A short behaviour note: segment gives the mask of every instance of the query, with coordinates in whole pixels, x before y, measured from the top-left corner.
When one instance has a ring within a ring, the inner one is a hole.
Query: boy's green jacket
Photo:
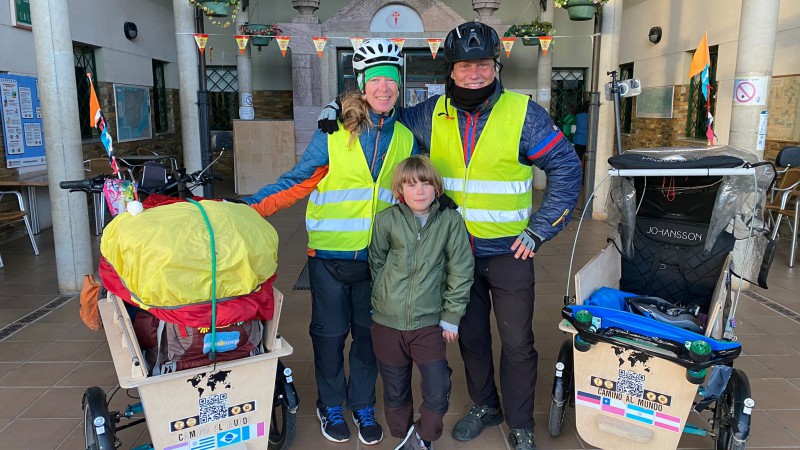
[[[439,202],[434,202],[427,223],[422,228],[406,204],[397,204],[379,213],[375,218],[372,238],[369,248],[369,262],[373,283],[372,303],[373,311],[372,318],[376,323],[399,330],[406,331],[439,324],[440,320],[457,326],[465,312],[473,282],[474,260],[465,225],[459,213],[452,209],[439,210]]]

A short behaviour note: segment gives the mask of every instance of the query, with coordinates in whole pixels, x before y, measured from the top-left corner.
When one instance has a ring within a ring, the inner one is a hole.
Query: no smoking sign
[[[734,80],[734,105],[766,105],[768,77],[741,77]]]

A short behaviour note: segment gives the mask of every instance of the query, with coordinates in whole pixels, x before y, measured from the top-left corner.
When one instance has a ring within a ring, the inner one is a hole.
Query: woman
[[[330,135],[317,131],[298,164],[275,183],[262,188],[255,195],[242,199],[266,217],[310,194],[306,217],[306,225],[309,237],[308,264],[312,298],[312,317],[310,327],[315,363],[315,372],[318,391],[317,410],[323,436],[335,443],[350,440],[350,431],[344,419],[342,404],[346,401],[358,429],[360,442],[369,445],[381,442],[384,434],[374,415],[377,369],[370,333],[370,309],[371,289],[367,253],[374,216],[397,201],[392,197],[391,181],[395,166],[402,160],[418,151],[411,132],[395,120],[394,106],[398,97],[403,58],[397,45],[386,39],[373,39],[364,42],[354,53],[353,66],[360,92],[345,94],[342,100],[341,129]],[[349,380],[345,378],[343,351],[347,334],[352,334],[349,362]]]

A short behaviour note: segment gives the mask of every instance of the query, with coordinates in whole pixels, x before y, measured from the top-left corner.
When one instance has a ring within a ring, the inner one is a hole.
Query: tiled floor
[[[87,386],[97,385],[109,390],[117,383],[103,333],[91,333],[79,320],[77,299],[69,299],[64,305],[0,342],[0,449],[83,449],[81,396]],[[797,313],[792,320],[764,305],[782,305],[788,315],[800,311],[800,268],[787,268],[788,248],[777,255],[769,280],[770,290],[755,289],[757,300],[743,295],[739,306],[737,332],[745,352],[734,364],[748,374],[756,402],[749,448],[800,448],[800,325]],[[310,311],[309,291],[291,291],[305,261],[304,206],[298,205],[271,218],[281,238],[277,286],[286,296],[280,331],[294,347],[294,354],[285,361],[293,368],[302,401],[298,416],[298,435],[293,449],[348,449],[362,446],[355,439],[343,444],[332,444],[321,437],[314,411],[315,391],[312,354],[307,328]],[[537,309],[534,321],[540,358],[538,392],[535,409],[537,443],[540,449],[579,449],[588,448],[577,435],[571,410],[561,437],[551,438],[546,429],[554,361],[562,335],[557,329],[577,221],[536,255]],[[49,303],[59,300],[52,233],[48,228],[36,237],[42,253],[35,258],[25,237],[0,244],[6,267],[0,270],[0,328]],[[449,436],[450,430],[469,404],[460,357],[455,343],[448,347],[448,357],[453,370],[451,408],[445,419],[445,432],[436,449],[508,449],[506,426],[490,428],[471,443],[458,443]],[[599,222],[586,222],[578,240],[576,266],[584,264],[605,243],[606,227]],[[125,449],[148,442],[146,427],[140,426],[119,433]],[[714,448],[709,438],[688,437],[681,440],[681,448]],[[122,409],[130,400],[123,390],[112,400],[112,409]],[[388,438],[375,449],[393,449],[398,440]],[[382,395],[379,379],[378,398]]]

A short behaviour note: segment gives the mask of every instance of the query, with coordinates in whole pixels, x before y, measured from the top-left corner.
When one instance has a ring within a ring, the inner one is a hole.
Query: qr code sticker
[[[227,418],[229,416],[229,412],[227,398],[227,393],[222,393],[199,399],[200,423],[203,424],[216,421]]]
[[[645,375],[623,369],[619,369],[616,391],[622,393],[641,398],[643,397],[644,393]]]

